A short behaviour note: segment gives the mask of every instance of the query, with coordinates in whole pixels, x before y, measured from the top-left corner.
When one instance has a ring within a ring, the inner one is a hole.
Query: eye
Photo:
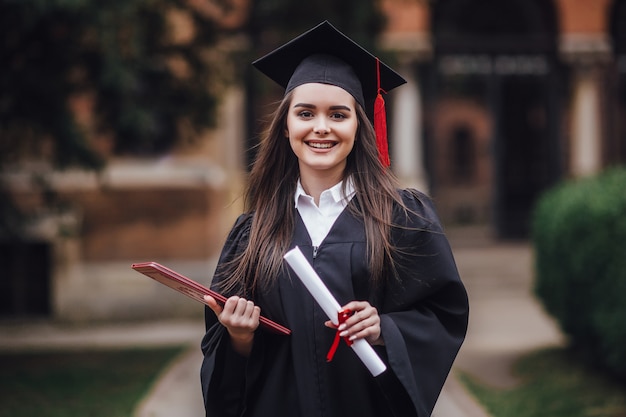
[[[313,113],[312,112],[307,110],[303,110],[298,113],[298,117],[299,117],[303,118],[308,119],[313,117]]]
[[[347,117],[346,115],[340,112],[334,112],[336,113],[331,113],[330,118],[333,119],[339,120],[346,119]]]

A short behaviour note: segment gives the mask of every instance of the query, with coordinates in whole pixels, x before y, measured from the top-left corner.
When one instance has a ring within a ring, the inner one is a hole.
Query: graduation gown
[[[403,200],[413,213],[407,217],[402,210],[395,210],[392,241],[397,250],[395,259],[399,278],[390,277],[380,288],[372,289],[368,267],[367,248],[363,223],[345,208],[320,246],[313,248],[306,228],[295,208],[296,222],[291,247],[298,246],[341,306],[353,300],[366,300],[378,309],[385,346],[373,346],[388,368],[383,374],[373,377],[348,345],[342,341],[331,362],[325,361],[336,332],[324,325],[327,317],[287,264],[273,287],[253,299],[263,315],[292,329],[290,337],[273,334],[260,327],[256,332],[251,353],[248,358],[241,357],[231,349],[227,332],[208,308],[205,316],[207,331],[201,345],[204,356],[201,372],[201,382],[207,416],[369,417],[406,416],[426,417],[430,415],[466,333],[468,314],[468,301],[448,243],[429,199],[408,190],[400,190]],[[241,215],[228,236],[213,281],[213,286],[223,278],[220,265],[230,260],[244,249],[249,237],[252,215]],[[358,204],[354,198],[350,204]]]

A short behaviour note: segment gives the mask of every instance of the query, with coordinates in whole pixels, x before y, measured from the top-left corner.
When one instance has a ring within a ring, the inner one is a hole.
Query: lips
[[[335,146],[338,143],[331,141],[305,141],[306,145],[313,148],[318,149],[329,149]]]

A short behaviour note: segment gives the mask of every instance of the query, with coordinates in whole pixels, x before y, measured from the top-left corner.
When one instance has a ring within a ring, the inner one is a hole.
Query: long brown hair
[[[224,292],[240,287],[247,294],[266,288],[274,282],[283,266],[283,256],[289,248],[295,224],[294,196],[299,176],[298,161],[285,134],[287,115],[293,94],[287,93],[272,116],[272,120],[259,145],[256,159],[251,171],[244,197],[246,212],[253,215],[248,244],[244,251],[225,267],[225,279],[221,284]],[[354,183],[356,204],[347,205],[362,220],[365,227],[372,283],[376,285],[394,273],[390,235],[392,212],[396,204],[407,210],[397,190],[397,181],[393,173],[379,162],[374,130],[363,108],[356,102],[358,125],[354,147],[348,156],[343,178],[351,177]]]

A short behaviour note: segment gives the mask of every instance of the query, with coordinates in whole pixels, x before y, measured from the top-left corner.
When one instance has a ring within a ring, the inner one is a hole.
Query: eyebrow
[[[350,112],[351,110],[352,109],[348,106],[342,105],[333,105],[335,106],[330,106],[329,110],[342,110]],[[317,108],[318,107],[313,104],[303,103],[298,103],[293,106],[295,108],[301,107],[313,109]]]

